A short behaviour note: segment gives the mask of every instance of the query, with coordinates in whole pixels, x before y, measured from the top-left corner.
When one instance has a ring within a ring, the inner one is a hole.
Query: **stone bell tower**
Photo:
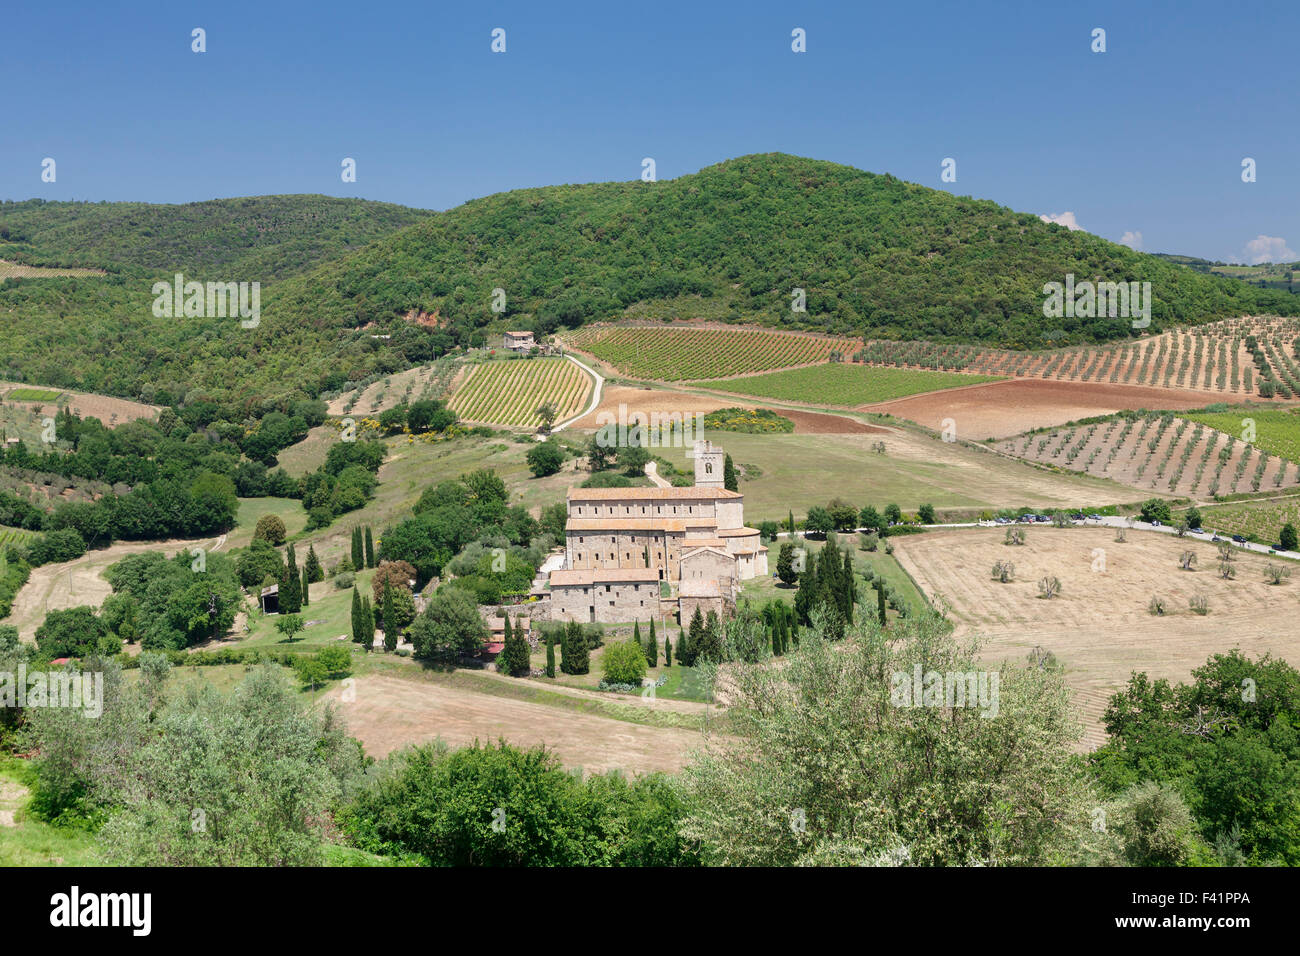
[[[715,446],[708,440],[698,440],[694,443],[693,454],[695,462],[695,486],[699,487],[724,488],[724,465],[725,453],[722,448]]]

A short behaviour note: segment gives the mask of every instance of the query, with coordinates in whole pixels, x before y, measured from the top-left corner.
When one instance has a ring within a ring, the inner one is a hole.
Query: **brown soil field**
[[[810,434],[855,434],[888,433],[888,430],[839,415],[807,411],[800,411],[754,404],[752,399],[718,397],[702,393],[606,384],[599,404],[592,412],[572,424],[577,429],[596,429],[598,415],[607,414],[617,417],[620,404],[626,404],[629,416],[635,412],[669,414],[692,415],[697,412],[707,413],[721,408],[738,407],[769,407],[773,411],[795,422],[795,433]]]
[[[169,556],[193,546],[207,547],[214,550],[215,539],[173,540],[159,542],[121,542],[102,550],[94,550],[73,561],[44,565],[33,569],[27,582],[17,594],[9,617],[3,619],[3,623],[17,627],[21,641],[34,642],[36,630],[50,610],[61,610],[84,605],[98,608],[112,591],[102,574],[110,566],[128,555],[157,549]]]
[[[364,743],[367,753],[379,758],[406,745],[424,743],[440,738],[453,748],[478,742],[494,743],[501,737],[521,747],[547,746],[564,765],[600,773],[619,769],[630,775],[656,771],[674,772],[684,765],[689,752],[704,745],[703,734],[676,728],[660,728],[416,680],[379,676],[357,678],[354,702],[342,702],[342,688],[335,689],[325,698],[337,701],[350,733]]]
[[[1221,396],[1209,392],[1136,386],[1026,379],[1016,379],[932,392],[860,407],[864,411],[891,414],[937,430],[942,430],[944,419],[953,419],[958,439],[973,440],[1009,437],[1034,428],[1049,427],[1091,416],[1108,414],[1125,409],[1157,409],[1180,410],[1199,408],[1221,400]]]
[[[64,406],[83,417],[97,417],[105,426],[110,427],[140,418],[152,418],[160,411],[161,407],[116,397],[59,389],[61,396],[57,403],[29,402],[0,397],[4,404],[31,411],[38,415],[54,415]],[[6,396],[12,388],[54,388],[37,384],[0,381],[0,396]]]
[[[1270,652],[1300,666],[1300,631],[1283,623],[1300,611],[1300,580],[1270,586],[1263,575],[1268,556],[1236,552],[1237,579],[1223,580],[1217,570],[1217,553],[1212,544],[1155,532],[1128,531],[1125,544],[1114,541],[1114,528],[1082,527],[1063,529],[1031,526],[1024,546],[1005,546],[1002,527],[944,531],[896,540],[895,556],[929,597],[944,596],[959,634],[976,633],[983,639],[986,659],[1023,662],[1035,646],[1053,652],[1064,665],[1086,728],[1084,743],[1090,749],[1105,741],[1100,719],[1110,695],[1125,686],[1132,671],[1144,671],[1153,678],[1184,681],[1213,654],[1237,648],[1251,657]],[[1003,558],[1015,563],[1015,581],[1004,585],[991,578],[992,565]],[[1060,579],[1062,592],[1050,601],[1040,598],[1037,583],[1047,573]],[[1209,613],[1203,617],[1189,611],[1188,600],[1198,593],[1208,597]],[[1199,571],[1182,571],[1178,559],[1184,549],[1197,552]],[[1152,616],[1147,603],[1157,594],[1167,600],[1168,614]],[[1101,556],[1105,570],[1092,570]]]

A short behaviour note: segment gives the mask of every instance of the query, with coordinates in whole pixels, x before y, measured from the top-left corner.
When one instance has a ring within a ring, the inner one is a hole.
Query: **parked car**
[[[1243,536],[1239,534],[1235,534],[1231,537],[1233,541],[1239,543],[1247,543],[1247,539]]]

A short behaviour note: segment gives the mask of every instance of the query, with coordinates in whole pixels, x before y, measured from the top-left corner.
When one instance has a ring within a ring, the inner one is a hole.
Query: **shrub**
[[[646,672],[646,662],[645,651],[633,641],[610,644],[603,653],[602,664],[604,680],[612,684],[634,684],[639,685]]]
[[[335,589],[342,590],[346,590],[354,586],[355,576],[351,571],[343,572],[336,575],[333,580],[333,585]]]
[[[286,539],[287,531],[282,519],[275,515],[269,514],[261,517],[256,524],[253,537],[254,540],[263,540],[273,545],[282,545]]]

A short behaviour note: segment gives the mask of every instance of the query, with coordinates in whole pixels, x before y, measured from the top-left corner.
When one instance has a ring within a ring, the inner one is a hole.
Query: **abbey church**
[[[566,551],[564,568],[550,572],[551,615],[555,620],[618,623],[677,613],[683,622],[689,621],[696,608],[724,615],[734,606],[737,582],[767,574],[767,548],[761,544],[759,530],[744,525],[744,495],[724,488],[724,451],[705,440],[694,442],[695,483],[690,487],[570,489],[567,496]]]

